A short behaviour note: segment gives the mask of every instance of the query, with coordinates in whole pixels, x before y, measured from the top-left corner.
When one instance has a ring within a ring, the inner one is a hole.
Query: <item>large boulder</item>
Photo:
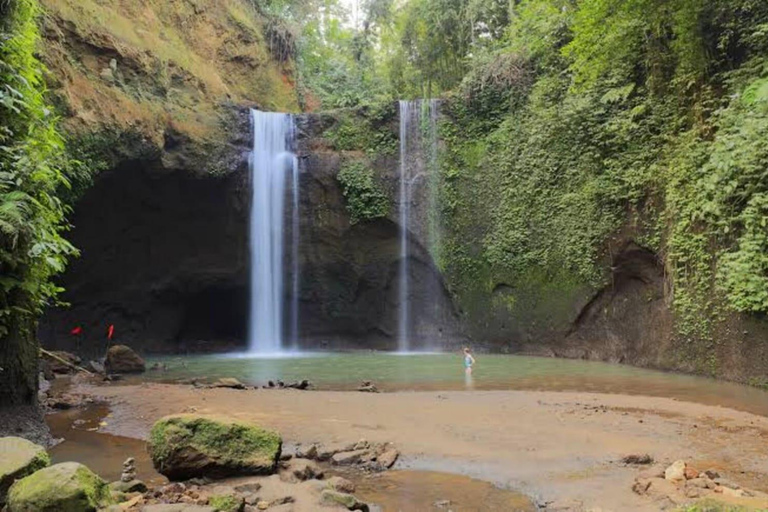
[[[107,372],[120,374],[123,373],[140,373],[146,371],[146,365],[144,360],[134,351],[131,348],[124,345],[115,345],[110,347],[107,353],[105,364]]]
[[[25,477],[50,464],[50,458],[44,448],[25,439],[16,437],[1,437],[0,442],[0,506],[4,504],[10,486],[17,480]]]
[[[51,466],[40,470],[14,483],[9,490],[7,504],[9,512],[93,512],[109,505],[112,501],[107,483],[82,464],[74,462],[68,462]]]
[[[176,415],[160,419],[152,428],[147,448],[156,469],[171,480],[182,480],[198,477],[221,478],[240,475],[270,474],[274,472],[281,453],[282,439],[278,434],[255,425],[228,418],[194,415]]]

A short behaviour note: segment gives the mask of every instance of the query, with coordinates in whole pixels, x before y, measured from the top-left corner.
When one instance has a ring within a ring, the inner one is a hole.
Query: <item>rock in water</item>
[[[242,475],[270,474],[275,471],[282,447],[282,439],[278,434],[255,425],[224,417],[193,415],[177,415],[163,418],[156,422],[151,431],[147,448],[156,469],[171,480],[183,480],[197,477],[220,478]]]
[[[115,345],[110,347],[107,353],[105,364],[107,372],[120,374],[123,373],[141,373],[145,371],[146,365],[143,359],[135,352],[130,348],[124,345]]]
[[[333,490],[343,493],[353,493],[356,488],[354,483],[349,480],[339,476],[333,476],[327,480],[327,485]]]
[[[359,392],[379,393],[378,389],[374,383],[370,381],[362,381],[361,385],[357,388]]]
[[[216,388],[224,388],[244,390],[247,386],[235,378],[220,378],[212,383],[209,387]]]
[[[44,448],[25,439],[16,437],[2,437],[0,441],[0,507],[4,504],[8,490],[15,481],[25,477],[50,464],[50,459]]]
[[[108,486],[105,482],[84,465],[72,461],[51,466],[40,470],[14,483],[8,494],[8,512],[93,512],[111,504],[111,498]]]

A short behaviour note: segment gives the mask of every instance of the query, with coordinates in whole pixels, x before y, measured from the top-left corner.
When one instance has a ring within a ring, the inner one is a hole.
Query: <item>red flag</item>
[[[114,326],[115,325],[111,324],[108,329],[108,331],[107,336],[109,340],[112,340],[114,332]]]
[[[81,334],[82,332],[82,328],[79,326],[77,326],[71,330],[70,333],[72,335],[76,336]]]

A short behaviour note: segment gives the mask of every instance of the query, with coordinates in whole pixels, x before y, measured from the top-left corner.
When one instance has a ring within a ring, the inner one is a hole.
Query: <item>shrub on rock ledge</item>
[[[275,471],[281,451],[282,441],[278,434],[255,425],[228,418],[194,415],[177,415],[163,418],[156,422],[151,431],[147,448],[156,469],[171,480],[183,480],[197,477],[222,478],[239,475],[271,474]]]

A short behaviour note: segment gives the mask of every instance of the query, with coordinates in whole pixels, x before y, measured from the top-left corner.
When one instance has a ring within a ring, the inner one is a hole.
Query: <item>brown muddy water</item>
[[[159,484],[167,482],[167,479],[155,471],[146,450],[144,441],[99,432],[100,428],[110,421],[108,405],[96,404],[85,408],[78,408],[51,414],[45,418],[54,438],[63,440],[49,451],[53,463],[72,461],[79,462],[87,466],[107,481],[115,481],[120,479],[122,464],[128,457],[136,458],[137,477],[149,484]]]
[[[538,509],[527,496],[510,491],[501,489],[487,482],[453,474],[424,471],[392,471],[357,480],[355,495],[363,501],[376,504],[385,512],[414,512],[440,510],[458,512],[534,512]]]

